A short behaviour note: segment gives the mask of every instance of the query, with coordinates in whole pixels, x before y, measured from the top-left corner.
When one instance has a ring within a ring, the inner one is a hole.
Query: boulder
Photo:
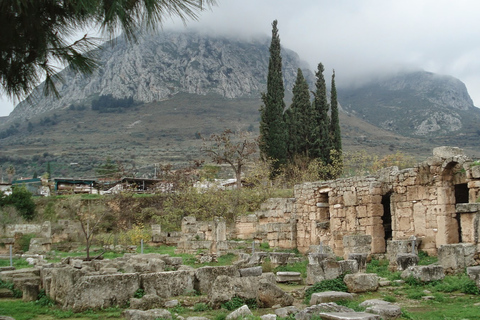
[[[238,277],[239,273],[235,266],[223,266],[217,267],[205,266],[207,267],[202,267],[195,270],[195,281],[194,288],[198,293],[208,295],[216,278],[221,275],[232,277]]]
[[[143,274],[140,275],[140,280],[146,294],[153,294],[165,298],[182,295],[186,293],[195,291],[194,290],[195,271],[171,271],[169,272],[162,272]]]
[[[227,315],[225,319],[227,320],[231,320],[242,319],[243,317],[252,316],[253,316],[252,312],[250,310],[247,305],[243,305],[243,306],[237,309],[228,315]]]
[[[378,290],[378,277],[376,274],[359,273],[355,274],[348,274],[344,276],[344,282],[347,286],[349,292],[358,293],[363,292],[374,291]]]
[[[318,314],[322,312],[353,312],[353,309],[348,308],[348,307],[337,305],[337,304],[333,302],[329,302],[327,303],[322,303],[308,307],[302,310],[295,315],[295,319],[298,320],[310,320],[314,315],[317,319],[318,318]]]
[[[148,295],[145,295],[141,298],[131,298],[130,301],[130,308],[134,309],[145,310],[154,309],[158,308],[163,307],[164,301],[165,300],[156,295],[146,294]]]
[[[178,306],[180,304],[178,300],[174,299],[175,300],[169,300],[164,303],[164,307],[167,308],[172,308]]]
[[[261,280],[259,285],[258,294],[258,298],[260,306],[264,308],[270,308],[275,305],[280,305],[283,307],[292,305],[295,299],[290,295],[286,293],[281,289],[277,286],[265,280]]]
[[[370,300],[366,300],[359,304],[359,306],[364,308],[376,305],[388,305],[392,303],[383,300],[377,299],[368,299]]]
[[[287,265],[289,260],[290,259],[296,256],[292,253],[278,252],[273,252],[269,254],[270,260],[272,264],[272,265],[276,266],[283,265]]]
[[[103,275],[83,276],[77,281],[65,299],[64,308],[70,308],[76,312],[92,309],[106,308],[126,304],[140,286],[140,282],[138,274],[116,274],[112,275]]]
[[[168,310],[162,309],[152,309],[147,311],[128,309],[123,311],[122,316],[127,320],[145,320],[168,319],[172,319],[172,315],[171,314]]]
[[[321,292],[313,293],[310,300],[310,306],[311,306],[323,303],[339,301],[348,300],[353,300],[353,295],[349,293],[345,292],[331,291],[327,291],[325,292]]]
[[[276,314],[266,314],[259,317],[263,320],[276,320],[277,316]]]
[[[429,265],[425,266],[418,266],[410,267],[402,272],[401,277],[404,279],[413,276],[414,278],[423,282],[428,282],[438,280],[442,280],[445,276],[444,270],[442,266],[438,265]]]

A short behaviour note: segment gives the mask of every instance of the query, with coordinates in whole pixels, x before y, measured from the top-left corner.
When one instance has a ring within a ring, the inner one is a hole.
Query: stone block
[[[465,268],[474,265],[475,263],[474,257],[476,253],[476,245],[472,244],[460,243],[462,244],[454,244],[442,245],[438,250],[438,262],[444,269],[447,274],[459,273],[463,272]]]
[[[427,282],[439,280],[442,280],[445,276],[444,270],[442,266],[438,265],[429,265],[425,266],[418,266],[410,267],[402,272],[401,277],[404,279],[413,276],[414,278],[423,282]]]
[[[333,313],[319,313],[318,315],[321,319],[326,320],[381,320],[381,317],[379,315],[363,312],[335,312],[337,313],[331,312]]]
[[[362,272],[366,271],[366,266],[368,254],[366,253],[351,253],[348,255],[348,259],[351,260],[356,260],[358,265],[358,269],[361,273]]]
[[[480,283],[480,266],[474,266],[472,267],[468,267],[466,270],[466,272],[470,279],[476,282],[476,283]]]
[[[344,260],[337,262],[339,263],[340,271],[341,274],[353,273],[357,273],[359,270],[358,266],[358,262],[355,260]]]
[[[463,149],[457,147],[443,146],[441,147],[437,147],[433,149],[433,156],[436,157],[443,159],[447,159],[456,156],[461,156],[465,155]]]
[[[366,308],[366,312],[375,314],[379,315],[385,320],[395,319],[399,318],[402,314],[401,307],[393,304],[378,304]]]
[[[288,307],[284,307],[275,309],[275,313],[278,317],[283,318],[287,318],[288,316],[297,314],[300,310],[297,307],[293,306],[286,306]]]
[[[344,278],[344,282],[347,286],[349,292],[357,293],[364,292],[374,291],[378,290],[379,285],[378,282],[378,277],[376,274],[362,273],[358,273],[356,274],[347,274]]]
[[[259,302],[259,306],[263,308],[270,308],[275,305],[279,305],[283,307],[290,306],[293,304],[294,300],[293,296],[285,292],[276,285],[271,283],[267,281],[260,281],[259,285],[257,298]]]
[[[155,309],[158,308],[163,307],[164,303],[164,299],[163,299],[156,295],[147,295],[149,294],[145,295],[141,298],[131,298],[130,301],[130,308],[134,309],[145,310]]]
[[[296,283],[301,284],[303,281],[302,277],[300,272],[282,272],[280,271],[276,273],[276,282],[281,283]]]
[[[262,267],[260,266],[255,267],[243,268],[238,270],[241,277],[260,276],[262,275]]]
[[[353,295],[350,293],[334,291],[327,291],[325,292],[321,292],[313,293],[310,300],[310,306],[315,305],[322,303],[332,302],[346,300],[353,300]]]
[[[150,320],[163,319],[170,320],[172,319],[172,315],[168,310],[164,309],[153,309],[145,311],[140,310],[128,309],[122,312],[123,317],[127,320]]]
[[[243,306],[235,310],[231,313],[227,315],[225,319],[228,320],[229,320],[244,319],[242,318],[253,316],[252,312],[250,310],[247,305],[243,305]]]
[[[116,274],[114,275],[103,275],[83,276],[77,281],[70,292],[69,292],[63,307],[70,308],[76,312],[92,309],[106,308],[126,304],[140,286],[139,278],[137,274]]]
[[[307,284],[311,285],[317,282],[330,279],[334,279],[338,277],[341,273],[340,272],[340,267],[338,262],[334,259],[329,258],[320,262],[319,264],[311,264],[307,265]]]
[[[173,271],[169,272],[162,272],[143,274],[140,275],[140,280],[146,294],[152,294],[157,295],[163,298],[167,298],[182,295],[189,292],[193,292],[194,288],[195,275],[195,271]]]
[[[396,263],[397,271],[401,271],[405,270],[409,267],[415,266],[418,264],[419,258],[416,254],[402,253],[398,253],[397,256]]]
[[[194,286],[196,291],[202,294],[208,295],[210,292],[213,283],[218,276],[222,275],[232,277],[238,277],[239,273],[235,266],[221,266],[217,267],[205,266],[207,267],[202,267],[195,270],[195,284]]]
[[[322,303],[318,304],[305,308],[296,314],[295,317],[296,320],[310,320],[313,316],[318,317],[318,314],[322,312],[353,312],[353,309],[348,308],[344,306],[338,305],[336,303],[332,302],[327,302],[329,303]]]
[[[39,288],[39,284],[27,282],[23,286],[23,293],[22,300],[25,302],[35,301],[37,300],[40,289]]]

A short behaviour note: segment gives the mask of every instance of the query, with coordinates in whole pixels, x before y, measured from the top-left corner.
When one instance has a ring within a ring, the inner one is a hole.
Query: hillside
[[[59,87],[62,98],[43,97],[39,87],[29,101],[20,103],[8,118],[0,118],[0,167],[15,165],[18,177],[44,173],[49,161],[54,176],[68,176],[91,177],[95,175],[95,169],[109,157],[141,175],[152,175],[156,164],[167,163],[183,165],[194,160],[204,158],[200,151],[204,138],[228,128],[246,130],[258,133],[260,92],[265,90],[268,64],[268,39],[246,40],[207,36],[195,33],[178,33],[167,32],[148,38],[142,38],[130,48],[119,38],[113,47],[108,43],[98,55],[102,66],[91,76],[76,75],[67,69],[62,72],[66,84]],[[473,104],[463,83],[457,79],[419,71],[381,78],[357,88],[337,88],[341,109],[340,120],[345,151],[361,150],[380,155],[402,151],[408,153],[421,160],[430,155],[433,147],[447,145],[462,147],[472,156],[478,157],[480,112]],[[287,107],[291,101],[291,88],[295,80],[297,67],[305,67],[296,53],[284,48],[283,57]],[[303,69],[312,90],[313,72]]]

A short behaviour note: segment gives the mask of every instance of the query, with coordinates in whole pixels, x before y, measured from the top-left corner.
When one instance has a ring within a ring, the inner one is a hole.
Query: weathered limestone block
[[[433,155],[434,157],[438,157],[442,159],[446,159],[457,156],[461,156],[465,155],[463,149],[456,147],[444,146],[440,146],[442,147],[437,147],[433,149]]]
[[[471,280],[475,281],[476,285],[480,288],[480,266],[476,266],[472,267],[468,267],[466,271],[467,273],[467,274]]]
[[[130,301],[130,308],[134,309],[145,310],[154,309],[162,307],[164,303],[164,299],[156,295],[152,295],[146,294],[148,295],[145,295],[141,298],[131,298]]]
[[[318,314],[319,317],[324,320],[381,320],[381,317],[379,315],[363,312],[339,312],[323,313],[323,312]]]
[[[189,292],[193,292],[194,288],[195,275],[195,271],[172,271],[168,272],[161,272],[145,274],[140,274],[140,280],[146,294],[153,294],[165,298],[182,295]]]
[[[347,258],[349,253],[365,253],[370,254],[371,250],[372,236],[370,235],[347,235],[343,237],[343,246],[345,254],[343,255]]]
[[[313,305],[302,310],[295,315],[295,319],[298,320],[309,320],[314,316],[318,316],[319,313],[324,312],[353,312],[353,309],[348,308],[348,307],[337,305],[336,303],[332,302],[328,302],[326,303],[322,303],[314,305]]]
[[[366,270],[366,266],[368,254],[366,253],[350,253],[348,256],[348,260],[356,260],[358,265],[358,268],[359,272],[365,272]]]
[[[276,282],[281,283],[297,283],[301,284],[303,281],[300,272],[280,272],[280,271],[276,273]]]
[[[366,300],[359,304],[360,307],[364,307],[364,308],[376,305],[388,305],[392,303],[383,300],[377,299],[368,299],[370,300]]]
[[[418,249],[422,242],[422,238],[417,238],[414,243],[413,239],[403,240],[387,240],[387,258],[392,264],[396,262],[398,254],[410,254],[414,253],[418,255]],[[412,245],[415,244],[415,247],[412,251]]]
[[[283,307],[290,306],[294,303],[294,298],[290,295],[286,293],[281,289],[277,286],[269,282],[265,281],[260,281],[258,293],[258,298],[260,306],[264,308],[270,308],[275,305],[279,305]]]
[[[23,293],[22,300],[26,302],[32,301],[36,301],[37,300],[40,289],[38,284],[28,282],[23,285]]]
[[[356,260],[343,260],[338,262],[339,263],[340,271],[341,274],[354,273],[355,273],[359,272],[358,263]]]
[[[307,284],[311,285],[317,282],[330,279],[334,279],[338,277],[341,273],[339,264],[336,260],[332,259],[322,260],[319,264],[311,264],[307,265]]]
[[[275,320],[277,319],[277,315],[275,314],[266,314],[259,317],[263,320]]]
[[[148,320],[165,319],[169,320],[173,318],[171,314],[168,310],[164,309],[153,309],[145,311],[139,310],[127,309],[122,312],[123,317],[127,320]]]
[[[241,277],[260,276],[262,275],[262,267],[260,266],[256,266],[258,267],[252,267],[239,269],[238,271]]]
[[[291,253],[283,253],[277,252],[273,252],[269,255],[271,263],[275,266],[283,265],[287,265],[289,259],[295,256],[295,254]]]
[[[212,288],[209,295],[209,300],[213,308],[217,308],[223,303],[228,301],[235,296],[237,296],[245,300],[250,299],[257,299],[259,284],[258,277],[243,277],[233,278],[226,276],[218,276],[212,284]]]
[[[51,251],[51,245],[52,241],[51,238],[31,238],[28,253],[33,254],[42,254]]]
[[[233,312],[226,316],[225,320],[230,320],[243,319],[244,317],[253,316],[252,312],[250,310],[247,305],[243,305],[243,306],[233,311]]]
[[[285,318],[293,314],[294,315],[301,311],[297,307],[293,306],[286,306],[288,307],[284,307],[275,309],[275,313],[278,317],[283,318]]]
[[[396,267],[397,271],[401,271],[405,270],[409,267],[415,266],[418,264],[419,258],[416,254],[411,254],[399,253],[398,255],[397,253]]]
[[[84,276],[79,279],[74,286],[65,299],[64,308],[70,308],[76,312],[83,311],[87,309],[91,309],[106,308],[126,304],[140,286],[140,283],[138,274],[116,274],[114,275],[102,275]]]
[[[322,261],[328,258],[329,256],[328,254],[324,253],[310,253],[309,252],[308,257],[309,264],[318,264]]]
[[[334,291],[327,291],[325,292],[321,292],[313,293],[310,300],[310,306],[316,305],[322,303],[332,302],[346,300],[353,300],[353,295],[350,293]]]
[[[68,294],[73,291],[73,288],[79,279],[86,275],[88,271],[80,269],[76,269],[70,266],[66,266],[59,268],[47,268],[41,270],[42,285],[45,290],[47,295],[52,299],[58,303],[63,305]]]
[[[439,264],[443,267],[445,272],[448,274],[463,272],[465,268],[474,265],[475,263],[474,257],[476,253],[476,245],[472,244],[461,243],[459,244],[454,244],[442,245],[438,250],[438,260]]]
[[[393,304],[379,304],[371,306],[367,307],[365,311],[369,313],[371,313],[379,315],[385,320],[396,319],[402,315],[401,307]]]
[[[378,277],[376,274],[360,273],[355,274],[347,274],[344,278],[344,282],[347,286],[349,292],[358,293],[363,292],[374,291],[378,290],[379,285],[378,282]]]
[[[418,266],[410,267],[402,272],[401,277],[405,279],[409,277],[409,276],[413,276],[414,278],[423,282],[428,282],[438,280],[442,280],[445,276],[444,270],[442,266],[438,265],[429,265],[425,266]]]
[[[202,294],[208,295],[216,278],[221,275],[232,277],[239,277],[239,272],[235,266],[221,266],[217,267],[205,266],[207,267],[202,267],[195,270],[195,282],[194,286],[196,291]]]

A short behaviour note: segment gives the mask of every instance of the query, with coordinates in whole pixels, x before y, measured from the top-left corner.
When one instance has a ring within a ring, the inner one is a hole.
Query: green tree
[[[282,72],[282,63],[280,41],[277,26],[277,19],[272,24],[272,38],[269,50],[270,54],[267,81],[267,92],[262,94],[262,98],[263,104],[260,110],[261,114],[260,127],[260,134],[259,147],[263,158],[272,160],[273,165],[272,172],[277,172],[281,165],[286,164],[287,148],[287,133],[283,113],[285,108],[284,97],[284,88]]]
[[[25,186],[13,186],[11,194],[7,196],[3,196],[0,202],[0,206],[12,206],[16,208],[16,209],[25,220],[32,220],[35,215],[35,202],[33,201],[32,194],[27,190]]]
[[[316,74],[317,80],[315,85],[317,90],[314,93],[314,100],[313,102],[316,115],[316,121],[318,130],[318,134],[313,147],[314,158],[320,158],[321,161],[326,164],[330,162],[329,158],[331,147],[329,130],[330,124],[328,113],[329,107],[327,99],[327,93],[325,80],[323,75],[324,67],[322,63],[319,63]]]
[[[31,92],[41,79],[45,78],[44,93],[57,93],[54,81],[61,79],[57,72],[56,64],[68,65],[75,71],[90,74],[97,65],[93,51],[100,43],[99,39],[90,37],[86,34],[72,43],[68,40],[75,34],[93,26],[112,38],[118,31],[122,31],[128,40],[134,40],[136,32],[141,28],[156,29],[168,16],[179,16],[184,22],[189,18],[196,19],[198,12],[215,3],[215,0],[65,0],[33,0],[11,1],[0,1],[0,28],[3,32],[0,38],[0,80],[4,92],[13,98],[21,98]]]
[[[99,168],[96,169],[96,173],[98,177],[103,178],[114,178],[118,175],[119,171],[118,165],[112,161],[110,157],[108,156],[104,164],[100,165]]]
[[[335,71],[333,71],[331,85],[331,99],[330,103],[331,105],[331,114],[330,133],[332,145],[332,149],[336,150],[341,153],[342,149],[341,131],[340,128],[338,111],[338,107],[337,94],[335,82]]]
[[[300,68],[298,68],[297,77],[293,90],[293,94],[292,103],[289,108],[285,113],[285,119],[289,134],[288,143],[288,151],[290,163],[297,157],[308,158],[311,154],[311,149],[316,138],[318,129],[315,119],[315,111],[310,100],[310,93],[307,81],[306,81]]]

